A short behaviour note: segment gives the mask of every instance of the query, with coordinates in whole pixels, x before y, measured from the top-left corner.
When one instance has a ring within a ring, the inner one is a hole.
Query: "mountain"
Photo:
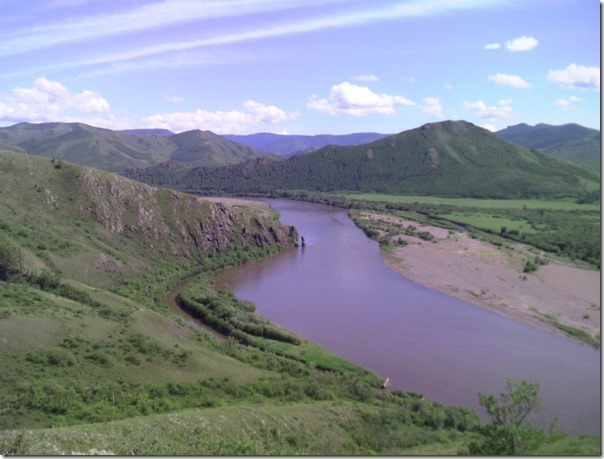
[[[175,158],[189,166],[213,166],[234,163],[268,155],[264,152],[220,137],[208,131],[191,131],[179,134],[173,134],[168,131],[138,133],[115,131],[93,127],[82,123],[45,123],[39,124],[22,123],[0,129],[0,147],[12,151],[27,152],[34,155],[65,160],[73,163],[114,172],[121,172],[128,168],[137,167],[149,167]]]
[[[166,185],[191,191],[264,192],[274,189],[325,191],[354,191],[487,198],[576,196],[581,191],[598,189],[599,178],[585,170],[551,158],[537,151],[515,145],[486,130],[464,121],[446,121],[426,125],[367,144],[354,146],[328,146],[312,153],[297,155],[283,161],[273,161],[263,158],[220,168],[195,168],[187,172],[165,164],[146,170],[131,170],[127,172],[129,176],[148,183]]]
[[[171,131],[166,129],[130,129],[128,130],[120,130],[117,132],[134,135],[142,135],[146,134],[161,135],[170,136],[175,134]]]
[[[259,133],[248,135],[224,135],[225,138],[271,153],[284,156],[289,156],[300,153],[314,151],[326,145],[354,145],[368,143],[386,137],[391,134],[365,133],[357,133],[342,135],[286,135],[267,133]]]
[[[523,123],[498,131],[496,134],[509,141],[522,146],[536,149],[554,158],[565,160],[585,168],[595,173],[600,174],[600,164],[601,146],[600,131],[584,127],[577,124],[567,124],[556,126],[542,123],[532,126]]]

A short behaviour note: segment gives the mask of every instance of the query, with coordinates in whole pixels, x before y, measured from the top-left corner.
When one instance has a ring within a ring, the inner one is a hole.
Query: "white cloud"
[[[486,44],[484,48],[488,50],[499,49],[501,48],[501,45],[498,43],[494,43],[490,44]]]
[[[447,83],[443,85],[443,88],[446,90],[451,90],[453,89],[453,85],[452,85],[448,83]]]
[[[492,132],[494,132],[498,130],[495,126],[487,123],[488,124],[483,124],[481,127],[488,130]]]
[[[514,75],[509,75],[500,73],[496,73],[498,74],[488,76],[488,80],[498,85],[507,86],[515,88],[531,88],[532,85],[524,81],[521,77]]]
[[[538,45],[538,41],[534,37],[530,36],[521,36],[521,37],[505,42],[505,46],[509,51],[514,52],[520,52],[532,50],[534,48]]]
[[[181,103],[185,101],[186,100],[182,97],[178,96],[167,96],[163,98],[165,99],[163,100],[173,103]]]
[[[580,66],[573,63],[561,70],[552,70],[548,72],[547,79],[553,82],[561,84],[566,87],[570,88],[591,89],[600,89],[600,69],[597,67],[590,67]]]
[[[313,109],[332,115],[337,115],[342,114],[354,116],[363,116],[371,114],[391,114],[395,113],[395,104],[410,106],[416,105],[415,102],[401,96],[374,93],[369,88],[352,84],[348,82],[344,82],[340,84],[332,86],[328,98],[319,99],[318,96],[312,96],[307,104],[307,107]]]
[[[31,87],[26,88],[18,87],[0,96],[4,102],[0,102],[0,120],[7,121],[32,121],[36,122],[53,121],[64,121],[76,116],[95,114],[99,113],[110,114],[111,110],[108,102],[99,94],[93,91],[85,90],[79,93],[72,92],[60,83],[41,77],[35,80]]]
[[[508,117],[512,115],[513,111],[511,104],[513,100],[507,99],[498,101],[496,105],[492,106],[488,106],[481,100],[474,102],[464,102],[464,109],[474,111],[475,116],[481,119],[489,120],[493,121],[503,117]]]
[[[574,96],[570,96],[570,97],[563,99],[559,99],[553,102],[553,104],[559,106],[565,110],[569,111],[573,110],[577,107],[574,104],[582,100],[578,97]]]
[[[268,106],[248,99],[243,105],[243,110],[219,111],[209,111],[198,109],[192,112],[177,112],[158,114],[143,118],[142,123],[145,127],[166,129],[176,132],[198,129],[209,130],[219,134],[247,134],[255,131],[258,126],[264,123],[275,123],[296,118],[300,113],[287,113],[275,106]]]
[[[423,100],[427,104],[420,107],[423,112],[428,115],[435,118],[444,118],[443,111],[442,113],[443,108],[441,102],[439,98],[432,97],[428,97]]]
[[[359,75],[352,78],[352,79],[356,81],[367,82],[375,82],[379,80],[378,77],[372,74],[369,74],[365,75]]]
[[[42,77],[35,80],[30,88],[16,88],[0,96],[0,121],[9,122],[79,122],[110,129],[147,128],[164,128],[176,132],[194,129],[202,129],[224,134],[228,133],[245,134],[253,132],[262,124],[272,124],[296,118],[300,113],[288,113],[273,105],[266,105],[250,100],[246,101],[240,110],[222,111],[207,111],[199,109],[192,112],[183,112],[161,113],[139,119],[133,119],[115,116],[111,111],[109,104],[102,96],[95,92],[87,90],[77,93],[71,91],[60,83]],[[172,101],[177,102],[182,98],[172,96]]]

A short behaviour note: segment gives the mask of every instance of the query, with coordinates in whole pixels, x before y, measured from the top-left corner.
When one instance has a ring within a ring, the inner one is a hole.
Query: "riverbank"
[[[584,269],[554,261],[540,267],[533,273],[522,273],[525,262],[535,256],[528,254],[526,248],[519,244],[511,250],[499,248],[489,243],[473,238],[467,233],[452,233],[445,229],[429,226],[419,226],[414,222],[387,215],[372,213],[362,217],[407,226],[412,225],[417,227],[417,232],[429,232],[434,238],[430,241],[402,234],[394,237],[403,239],[407,242],[406,246],[382,251],[382,257],[389,267],[399,274],[427,287],[511,319],[537,328],[596,345],[600,343],[600,272]]]

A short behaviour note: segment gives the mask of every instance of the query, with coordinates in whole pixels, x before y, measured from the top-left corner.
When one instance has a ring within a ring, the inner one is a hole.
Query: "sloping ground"
[[[358,444],[359,427],[363,424],[363,417],[379,417],[378,408],[363,408],[362,404],[325,402],[266,405],[249,405],[191,410],[96,425],[84,425],[71,428],[47,429],[39,431],[29,431],[22,435],[22,441],[27,447],[22,450],[25,454],[51,454],[55,455],[78,453],[91,454],[93,450],[120,455],[193,455],[197,456],[270,455],[370,455],[373,449]],[[412,426],[390,426],[380,429],[376,424],[374,441],[377,451],[381,443],[385,444],[387,435],[399,435],[398,446],[390,454],[404,454],[405,450],[420,444],[437,448],[440,454],[455,455],[465,440],[470,440],[471,434],[457,433],[449,436],[443,432],[432,432]],[[17,441],[18,435],[7,432],[0,434],[0,444]]]

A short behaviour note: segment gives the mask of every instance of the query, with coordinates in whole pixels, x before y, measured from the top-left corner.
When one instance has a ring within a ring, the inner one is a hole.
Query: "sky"
[[[396,133],[441,120],[465,120],[493,131],[520,123],[577,124],[600,130],[600,1],[591,0],[98,0],[0,0],[0,127],[23,122],[79,122],[110,129],[161,128],[177,132],[198,129],[224,134],[249,134],[259,132],[306,135],[363,132]]]

